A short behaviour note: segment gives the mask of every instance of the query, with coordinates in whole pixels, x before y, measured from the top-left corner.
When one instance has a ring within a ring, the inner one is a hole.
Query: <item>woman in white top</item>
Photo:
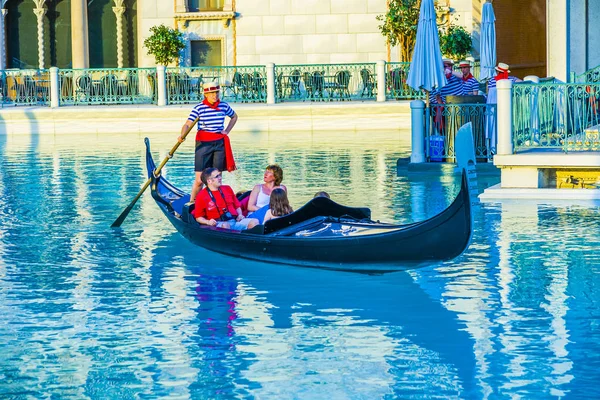
[[[276,164],[266,166],[266,169],[263,177],[264,183],[256,185],[251,192],[247,207],[249,212],[253,214],[253,218],[263,219],[269,205],[271,193],[275,188],[281,188],[287,192],[287,188],[283,185],[281,185],[283,178],[283,170]]]

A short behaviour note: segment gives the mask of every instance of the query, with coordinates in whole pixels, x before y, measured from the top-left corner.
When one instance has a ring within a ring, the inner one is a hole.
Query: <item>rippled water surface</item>
[[[137,135],[83,135],[75,136],[0,136],[0,398],[299,398],[303,399],[452,398],[600,398],[600,260],[599,208],[597,204],[555,204],[506,202],[477,208],[474,239],[467,252],[455,260],[413,271],[374,276],[267,264],[229,258],[193,246],[183,239],[159,212],[149,194],[143,196],[120,230],[108,228],[145,182],[143,138]],[[298,208],[318,190],[327,190],[335,200],[348,205],[371,207],[375,219],[404,223],[425,218],[442,210],[459,190],[458,177],[447,171],[442,174],[396,174],[396,160],[409,154],[409,132],[373,133],[344,132],[247,134],[234,132],[232,139],[240,170],[223,179],[237,190],[248,189],[261,180],[264,166],[274,161],[283,166],[292,205]],[[166,174],[173,183],[189,189],[193,173],[192,145],[188,140],[167,167]],[[151,136],[155,159],[161,159],[174,143],[176,133]],[[497,176],[479,176],[481,188],[497,182]]]

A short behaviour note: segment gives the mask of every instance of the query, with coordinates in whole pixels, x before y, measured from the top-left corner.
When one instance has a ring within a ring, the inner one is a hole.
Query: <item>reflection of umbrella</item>
[[[482,80],[492,78],[495,74],[494,69],[496,65],[496,44],[495,21],[495,16],[492,4],[488,1],[483,5],[480,38],[480,79]]]
[[[423,0],[421,4],[416,41],[407,81],[408,85],[416,90],[422,89],[430,91],[434,88],[440,89],[447,84],[444,74],[444,68],[439,43],[438,29],[436,23],[436,17],[433,0]]]

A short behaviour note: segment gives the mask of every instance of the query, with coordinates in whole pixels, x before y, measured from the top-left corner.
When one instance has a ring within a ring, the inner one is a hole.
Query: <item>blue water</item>
[[[507,202],[485,205],[476,210],[474,239],[467,252],[455,260],[412,271],[375,276],[274,265],[228,258],[193,246],[177,234],[146,194],[119,231],[108,227],[144,183],[142,136],[84,134],[77,136],[0,136],[0,398],[191,398],[332,399],[459,398],[600,398],[600,359],[600,229],[598,204],[555,204]],[[422,219],[441,211],[459,190],[458,177],[447,171],[442,174],[396,174],[396,159],[409,155],[409,133],[285,133],[231,134],[240,170],[224,177],[236,189],[247,189],[261,180],[264,166],[272,161],[282,164],[293,207],[299,207],[317,191],[326,189],[337,202],[357,206],[370,205],[375,219],[403,223]],[[165,171],[171,181],[188,189],[192,172],[191,144],[187,141]],[[173,145],[176,133],[151,136],[155,157],[160,160]],[[497,182],[498,176],[479,177],[481,188]]]

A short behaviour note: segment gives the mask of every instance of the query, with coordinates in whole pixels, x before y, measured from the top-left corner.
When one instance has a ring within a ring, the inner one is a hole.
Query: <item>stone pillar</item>
[[[267,104],[275,104],[275,63],[266,63],[266,78],[267,100]]]
[[[497,82],[497,130],[498,134],[497,147],[497,155],[509,155],[513,154],[512,120],[512,81],[505,79]]]
[[[60,103],[60,92],[59,77],[59,73],[58,75],[59,69],[56,67],[50,67],[50,104],[51,108],[59,107]]]
[[[72,68],[76,69],[89,68],[89,48],[88,31],[87,8],[87,0],[71,0],[71,26],[72,48]]]
[[[156,69],[157,71],[157,91],[158,89],[157,98],[157,106],[167,106],[167,99],[166,72],[166,67],[162,65],[157,65]]]
[[[376,64],[377,86],[377,102],[385,102],[386,100],[386,64],[384,60],[379,60]]]
[[[37,20],[37,35],[38,49],[39,69],[45,69],[44,56],[45,52],[44,39],[43,18],[47,11],[44,7],[45,0],[34,0],[36,8],[33,10],[36,16]]]
[[[410,102],[411,114],[411,163],[421,163],[425,162],[425,128],[424,124],[425,104],[422,100],[415,100]]]
[[[175,12],[178,13],[187,13],[188,11],[188,9],[187,0],[175,0]]]
[[[117,68],[123,68],[123,15],[126,9],[124,5],[124,0],[114,0],[116,5],[112,9],[116,16],[117,38]]]
[[[6,48],[5,25],[5,16],[7,13],[7,9],[4,9],[3,7],[7,0],[2,0],[0,4],[2,7],[0,11],[0,66],[0,70],[5,70],[8,64],[6,61]]]

